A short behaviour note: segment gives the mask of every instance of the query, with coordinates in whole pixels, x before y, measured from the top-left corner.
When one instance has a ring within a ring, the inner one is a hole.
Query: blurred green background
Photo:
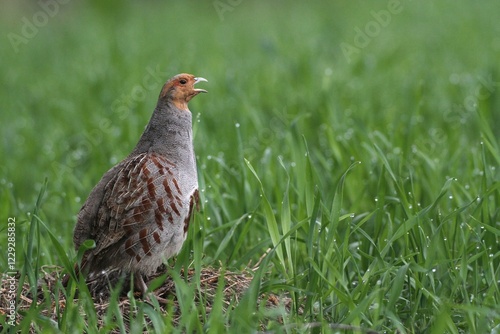
[[[203,86],[210,94],[196,97],[189,105],[194,117],[195,141],[203,203],[200,223],[204,230],[203,250],[205,261],[224,260],[241,268],[245,261],[258,259],[270,244],[266,223],[260,213],[260,187],[245,163],[245,159],[256,169],[275,214],[280,217],[284,192],[288,191],[293,223],[311,217],[315,194],[321,194],[321,203],[331,203],[340,179],[352,163],[356,164],[345,181],[341,211],[363,217],[375,213],[365,228],[369,236],[383,226],[390,229],[433,203],[448,178],[456,178],[429,224],[460,209],[463,214],[452,219],[457,225],[473,216],[498,229],[498,204],[500,113],[500,30],[498,2],[414,1],[218,1],[55,1],[2,1],[0,54],[1,108],[0,220],[15,216],[22,232],[45,178],[49,181],[40,216],[68,249],[72,249],[72,231],[80,206],[103,173],[130,153],[149,119],[164,81],[177,73],[186,72],[209,79]],[[498,235],[485,236],[494,269],[499,265]],[[228,241],[226,250],[218,247],[229,231],[236,235],[244,229],[245,241]],[[59,263],[48,247],[42,250],[44,263]],[[490,205],[474,211],[470,205],[478,196]],[[238,220],[256,212],[249,231]]]
[[[475,112],[477,103],[490,103],[492,112],[484,116],[491,125],[500,125],[500,113],[494,111],[498,106],[498,62],[500,50],[500,27],[494,15],[499,6],[494,0],[475,3],[396,1],[308,2],[193,1],[179,2],[90,1],[4,2],[2,8],[1,78],[2,82],[0,123],[2,128],[1,156],[2,222],[9,216],[20,217],[31,210],[44,178],[49,178],[49,190],[44,207],[50,226],[63,227],[58,230],[66,239],[82,202],[104,171],[127,155],[134,146],[154,107],[163,82],[176,73],[187,72],[208,78],[210,94],[193,100],[191,107],[197,121],[196,147],[200,167],[210,163],[209,157],[221,157],[229,167],[240,164],[243,156],[251,161],[289,155],[293,149],[283,137],[292,135],[299,144],[304,136],[321,170],[341,174],[351,161],[360,160],[369,168],[362,146],[372,140],[369,136],[381,136],[392,143],[406,158],[412,155],[412,147],[418,147],[435,169],[428,172],[474,180],[473,167],[466,157],[467,150],[478,150],[481,139]],[[336,175],[324,175],[320,183],[326,190],[331,187]],[[235,140],[238,129],[241,140],[239,148]],[[426,186],[440,188],[431,179]],[[498,137],[500,126],[491,126]],[[346,155],[337,146],[348,146]]]

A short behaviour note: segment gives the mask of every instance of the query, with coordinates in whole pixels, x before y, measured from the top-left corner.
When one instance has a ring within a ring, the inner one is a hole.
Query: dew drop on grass
[[[435,268],[433,268],[432,271],[434,273],[438,270]]]
[[[252,217],[252,215],[250,214],[246,217],[249,219],[253,218]]]
[[[209,217],[206,218],[208,222],[209,221],[212,219]]]
[[[235,123],[235,127],[238,128],[240,127],[240,124],[239,123]]]
[[[454,198],[453,197],[451,194],[449,197],[450,200]]]
[[[378,202],[378,198],[376,196],[374,200],[376,202]]]
[[[80,203],[81,199],[78,195],[76,198],[75,196],[75,201],[76,203]]]

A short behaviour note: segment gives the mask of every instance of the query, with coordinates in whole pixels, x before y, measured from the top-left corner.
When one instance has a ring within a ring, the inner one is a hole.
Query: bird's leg
[[[134,284],[136,288],[140,291],[143,297],[146,297],[147,287],[142,276],[140,272],[135,272],[134,275]]]
[[[140,272],[135,272],[134,275],[134,284],[137,289],[141,292],[143,298],[147,300],[150,300],[148,295],[147,294],[147,290],[148,288]],[[157,299],[160,304],[166,304],[168,303],[167,299],[158,296],[152,292],[153,296]]]

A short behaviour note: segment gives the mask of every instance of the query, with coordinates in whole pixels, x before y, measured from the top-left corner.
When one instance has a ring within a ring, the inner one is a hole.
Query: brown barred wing
[[[131,159],[106,186],[102,203],[98,215],[97,223],[96,247],[93,251],[99,262],[118,261],[109,257],[124,256],[129,255],[130,262],[134,259],[138,262],[145,256],[150,256],[154,245],[169,241],[162,240],[163,230],[171,228],[165,224],[175,224],[181,215],[180,211],[183,205],[181,198],[182,194],[178,185],[173,171],[175,166],[163,157],[153,153],[143,153]],[[95,263],[95,267],[101,268],[106,267],[103,263]]]

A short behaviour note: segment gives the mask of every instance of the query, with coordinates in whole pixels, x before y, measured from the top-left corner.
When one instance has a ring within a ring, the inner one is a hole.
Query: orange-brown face
[[[195,84],[201,81],[207,81],[206,79],[189,74],[182,73],[175,76],[165,83],[160,94],[160,99],[166,99],[172,102],[178,108],[182,110],[188,110],[187,104],[193,97],[202,92],[206,93],[207,91],[203,89],[198,89],[194,88]]]

